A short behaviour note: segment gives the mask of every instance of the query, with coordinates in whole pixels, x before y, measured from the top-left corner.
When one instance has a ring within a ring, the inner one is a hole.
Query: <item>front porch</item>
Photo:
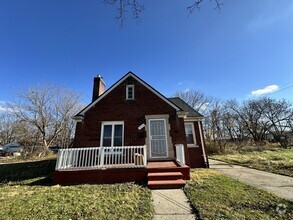
[[[184,154],[184,145],[176,145],[176,160],[172,161],[167,161],[149,162],[146,158],[147,151],[146,146],[135,146],[109,147],[77,148],[61,149],[58,153],[56,168],[53,179],[55,184],[70,185],[70,184],[99,183],[141,182],[152,181],[158,181],[161,179],[161,184],[159,188],[171,186],[173,180],[173,186],[177,188],[179,187],[177,179],[188,180],[190,179],[190,170],[189,166],[185,165]]]

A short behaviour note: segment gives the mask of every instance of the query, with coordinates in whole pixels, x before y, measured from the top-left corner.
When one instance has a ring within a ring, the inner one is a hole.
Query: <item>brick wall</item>
[[[190,148],[188,148],[188,152],[190,161],[190,167],[193,168],[205,167],[204,159],[203,154],[202,148],[202,144],[200,136],[199,128],[198,123],[196,120],[194,123],[195,134],[196,138],[196,142],[198,145],[198,147]]]

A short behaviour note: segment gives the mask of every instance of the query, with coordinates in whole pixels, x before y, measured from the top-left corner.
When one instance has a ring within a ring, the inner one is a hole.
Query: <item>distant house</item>
[[[0,147],[0,156],[16,155],[20,155],[21,149],[21,145],[19,143],[15,142],[12,142],[8,143]]]
[[[120,79],[106,91],[103,79],[99,76],[94,78],[93,101],[74,117],[77,123],[73,147],[59,150],[54,178],[55,183],[63,184],[86,183],[110,183],[130,181],[148,181],[149,188],[175,188],[183,186],[186,179],[190,178],[189,172],[191,168],[208,167],[208,160],[205,150],[202,123],[203,116],[178,97],[174,98],[167,98],[130,71]]]

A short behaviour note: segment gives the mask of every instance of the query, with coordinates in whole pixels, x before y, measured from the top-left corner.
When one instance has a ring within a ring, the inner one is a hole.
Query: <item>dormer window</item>
[[[126,100],[133,100],[134,98],[134,85],[127,85],[126,88]]]

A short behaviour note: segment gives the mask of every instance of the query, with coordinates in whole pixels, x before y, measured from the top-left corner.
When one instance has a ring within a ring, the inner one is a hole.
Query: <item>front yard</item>
[[[66,186],[52,185],[51,176],[55,166],[55,159],[50,160],[34,161],[8,164],[0,164],[0,219],[75,219],[152,219],[153,211],[151,191],[145,187],[130,183],[121,184],[95,185],[86,185]],[[293,203],[279,198],[265,191],[246,185],[213,170],[205,169],[193,169],[191,172],[191,180],[187,184],[184,190],[191,203],[194,207],[198,217],[203,219],[293,219]]]
[[[235,220],[242,219],[253,219],[257,220],[262,219],[293,219],[293,203],[275,196],[265,191],[249,186],[213,170],[203,169],[194,169],[191,173],[191,179],[186,186],[184,190],[191,203],[197,211],[197,215],[202,219],[231,219]]]
[[[146,188],[132,183],[105,185],[88,185],[66,186],[52,185],[51,177],[55,164],[55,159],[22,163],[4,164],[0,164],[0,213],[1,211],[0,219],[95,219],[151,219],[153,211],[151,196],[151,192]]]
[[[293,177],[293,149],[274,149],[270,150],[259,151],[245,152],[240,152],[233,154],[220,155],[216,155],[210,156],[210,158],[219,160],[227,162],[227,163],[243,165],[244,166],[270,172],[289,176]]]

